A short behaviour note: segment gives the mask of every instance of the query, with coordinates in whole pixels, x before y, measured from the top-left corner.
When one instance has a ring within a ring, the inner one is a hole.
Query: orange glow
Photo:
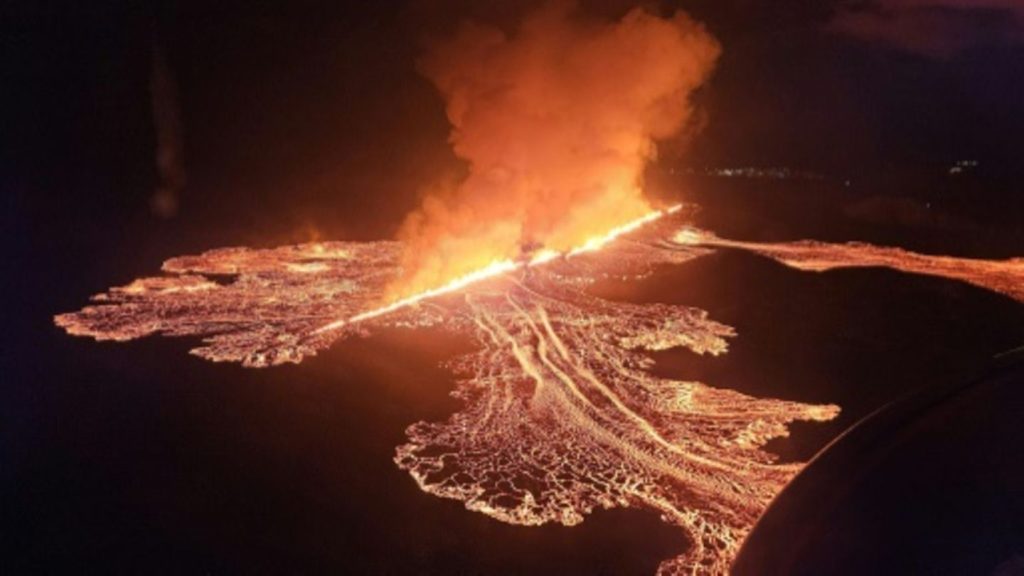
[[[542,249],[532,257],[529,263],[530,266],[534,266],[543,264],[549,262],[562,256],[562,253],[555,250],[547,249]]]
[[[445,100],[454,154],[466,163],[467,174],[462,180],[434,185],[416,211],[408,216],[398,235],[403,244],[402,273],[389,287],[385,300],[402,300],[497,262],[521,260],[526,245],[545,249],[536,259],[594,250],[606,242],[605,232],[641,218],[653,209],[643,196],[643,168],[656,157],[658,142],[686,135],[695,126],[690,95],[708,79],[717,59],[720,46],[702,25],[680,12],[666,16],[639,7],[612,21],[582,15],[573,2],[551,1],[530,12],[510,31],[468,21],[451,37],[431,45],[418,66]]]
[[[688,227],[677,232],[672,241],[681,245],[731,248],[750,251],[775,260],[792,268],[806,271],[821,272],[839,268],[870,267],[884,267],[909,273],[934,276],[961,281],[993,291],[1024,302],[1024,258],[1012,258],[1004,260],[988,260],[940,255],[921,254],[894,247],[882,247],[861,242],[831,243],[809,240],[773,243],[748,242],[723,239],[710,232]]]
[[[459,277],[439,287],[429,289],[401,299],[386,305],[357,314],[347,319],[341,319],[314,330],[313,335],[337,329],[347,325],[378,317],[432,298],[455,292],[478,282],[504,274],[518,269],[546,264],[563,256],[570,258],[582,253],[596,251],[618,238],[642,227],[667,215],[676,213],[683,207],[680,203],[663,210],[655,210],[612,230],[601,236],[593,237],[581,246],[564,253],[549,249],[543,249],[525,263],[508,260],[493,261],[488,265]]]
[[[595,251],[600,249],[609,243],[621,236],[637,230],[646,224],[657,220],[666,215],[677,213],[682,207],[681,203],[668,208],[663,211],[655,211],[625,224],[612,229],[611,231],[601,236],[593,237],[589,239],[582,245],[569,251],[567,256],[571,257],[582,253]]]
[[[504,261],[496,261],[485,267],[455,279],[442,286],[412,295],[387,305],[357,314],[347,319],[340,320],[321,327],[312,333],[316,334],[336,329],[348,324],[355,323],[365,320],[378,317],[415,304],[427,299],[454,292],[480,281],[500,275],[520,267],[516,262],[506,260]]]

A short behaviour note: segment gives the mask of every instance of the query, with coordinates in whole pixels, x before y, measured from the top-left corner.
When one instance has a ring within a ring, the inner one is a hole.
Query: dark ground
[[[733,568],[736,576],[772,574],[814,575],[818,574],[849,575],[889,573],[914,574],[990,574],[994,576],[1018,576],[1024,573],[1024,463],[1020,456],[1024,440],[1024,356],[1019,349],[1016,354],[1006,354],[972,380],[932,385],[871,415],[842,435],[804,469],[773,502],[745,542]]]

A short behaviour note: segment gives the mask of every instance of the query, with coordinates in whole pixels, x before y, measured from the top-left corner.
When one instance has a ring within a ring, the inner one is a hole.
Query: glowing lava
[[[722,239],[712,233],[688,227],[680,230],[673,238],[674,242],[682,245],[733,248],[753,252],[800,270],[820,272],[838,268],[863,267],[884,267],[908,273],[941,277],[961,281],[1005,295],[1016,300],[1024,302],[1024,258],[1013,258],[999,261],[936,255],[921,254],[894,247],[881,247],[861,242],[853,242],[838,244],[807,240],[779,243],[746,242]]]
[[[299,361],[345,337],[389,326],[457,331],[475,338],[476,350],[447,363],[460,380],[454,393],[465,405],[445,422],[419,422],[407,428],[408,442],[397,448],[395,460],[427,493],[464,502],[467,508],[515,524],[578,523],[595,508],[635,507],[653,510],[686,533],[689,545],[683,555],[663,561],[660,572],[676,574],[725,574],[740,542],[771,499],[800,468],[800,464],[779,464],[762,446],[772,438],[786,435],[790,421],[834,419],[839,407],[755,398],[699,382],[670,380],[651,376],[648,351],[681,347],[697,354],[725,354],[733,329],[710,319],[703,310],[678,305],[617,303],[589,295],[587,287],[601,277],[641,277],[664,265],[683,265],[719,246],[751,250],[804,269],[821,270],[838,266],[877,265],[959,279],[1022,299],[1022,260],[994,262],[928,256],[872,246],[799,243],[773,245],[727,241],[694,229],[683,229],[674,209],[635,221],[566,255],[541,251],[525,263],[499,262],[445,286],[375,309],[399,270],[401,247],[397,242],[308,244],[265,250],[232,248],[172,259],[163,264],[166,276],[142,279],[94,297],[95,305],[55,318],[69,333],[124,341],[152,334],[203,336],[203,345],[191,352],[208,359],[260,367]]]
[[[398,300],[387,305],[356,314],[350,318],[335,321],[315,330],[315,334],[337,329],[346,325],[381,316],[434,297],[461,290],[473,284],[520,268],[542,265],[563,256],[570,257],[586,252],[594,251],[623,235],[636,230],[649,223],[657,220],[668,214],[673,214],[681,210],[682,205],[678,204],[663,210],[655,210],[641,217],[613,229],[604,235],[592,238],[583,245],[564,254],[554,250],[545,249],[540,251],[525,263],[507,260],[494,261],[489,265],[454,279],[439,287],[427,290]]]

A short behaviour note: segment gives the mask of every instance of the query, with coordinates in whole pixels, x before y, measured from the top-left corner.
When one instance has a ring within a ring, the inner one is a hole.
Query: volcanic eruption
[[[842,266],[882,266],[969,282],[1024,301],[1024,260],[986,261],[925,255],[861,244],[790,243],[764,244],[730,241],[693,227],[687,205],[654,210],[642,196],[641,169],[655,155],[655,141],[678,134],[688,125],[690,93],[708,78],[719,46],[700,26],[681,13],[665,19],[638,8],[615,23],[584,19],[563,3],[554,3],[527,17],[511,35],[474,23],[432,49],[420,66],[446,98],[455,152],[468,162],[467,177],[450,189],[427,197],[394,241],[309,243],[268,249],[226,248],[166,260],[161,277],[142,278],[94,297],[92,306],[54,318],[68,333],[121,342],[155,334],[202,338],[192,354],[214,361],[230,361],[257,368],[298,362],[344,339],[388,327],[451,331],[471,336],[476,349],[449,361],[463,407],[443,422],[413,422],[393,459],[427,493],[464,502],[467,508],[515,525],[576,524],[597,508],[632,507],[652,510],[688,536],[686,552],[661,564],[661,573],[725,574],[741,542],[767,504],[802,466],[780,462],[763,447],[769,439],[787,435],[791,421],[825,421],[836,417],[840,407],[749,396],[703,382],[670,380],[651,375],[650,351],[680,348],[701,355],[723,355],[736,332],[699,309],[680,305],[626,303],[597,297],[587,289],[601,278],[641,278],[664,266],[682,266],[719,249],[744,249],[804,270],[819,271]]]
[[[642,193],[642,169],[656,155],[655,141],[677,136],[689,125],[691,114],[690,94],[707,80],[719,53],[719,45],[704,27],[681,12],[665,19],[638,7],[614,23],[585,17],[569,2],[552,2],[527,15],[511,34],[476,22],[465,22],[454,37],[435,43],[418,64],[444,98],[452,129],[450,138],[455,154],[466,162],[467,174],[459,183],[439,183],[407,219],[398,235],[404,244],[401,276],[389,290],[396,298],[418,293],[497,262],[513,260],[535,251],[566,252],[652,210]]]

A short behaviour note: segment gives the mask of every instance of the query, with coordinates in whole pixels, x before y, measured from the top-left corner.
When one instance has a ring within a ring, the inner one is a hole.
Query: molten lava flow
[[[792,420],[823,421],[836,416],[839,407],[755,398],[699,382],[662,379],[651,375],[648,351],[681,347],[697,354],[723,355],[734,330],[710,319],[704,311],[682,305],[616,303],[590,295],[586,288],[599,277],[642,277],[661,265],[684,265],[719,246],[752,250],[811,271],[844,265],[885,265],[908,271],[956,278],[1000,291],[1021,300],[1022,260],[992,262],[925,256],[895,249],[814,243],[760,244],[726,241],[692,228],[679,232],[681,218],[649,215],[569,254],[537,253],[526,263],[502,263],[403,303],[373,309],[398,273],[402,247],[396,242],[355,243],[329,242],[260,250],[233,248],[169,260],[164,265],[166,276],[142,279],[94,297],[95,305],[55,318],[69,333],[125,341],[154,333],[203,336],[203,345],[192,352],[215,361],[235,361],[258,367],[302,360],[340,339],[388,326],[457,331],[475,338],[476,350],[447,363],[460,380],[455,393],[465,404],[445,422],[419,422],[407,428],[408,442],[397,448],[395,460],[427,493],[464,502],[467,508],[510,523],[534,525],[550,522],[574,525],[596,508],[635,507],[653,510],[686,533],[689,546],[682,555],[662,562],[661,573],[724,574],[742,539],[771,499],[800,468],[800,464],[779,464],[762,448],[769,439],[786,435]]]
[[[673,214],[681,210],[682,205],[678,204],[663,210],[655,210],[621,226],[615,228],[601,236],[591,238],[583,246],[571,250],[565,254],[549,249],[541,250],[524,264],[509,260],[495,261],[488,265],[457,278],[439,287],[429,289],[383,306],[359,313],[347,319],[337,320],[314,331],[315,334],[336,329],[348,324],[354,323],[384,315],[425,300],[460,290],[477,282],[524,267],[531,267],[545,264],[562,256],[569,257],[582,253],[596,250],[623,235],[636,230],[649,223],[657,220],[668,214]]]
[[[961,281],[1005,295],[1016,300],[1024,302],[1024,258],[1015,258],[999,261],[921,254],[893,247],[881,247],[859,242],[837,244],[808,240],[779,243],[762,243],[737,241],[722,239],[711,233],[685,227],[672,238],[674,242],[684,245],[699,245],[743,249],[771,258],[793,268],[809,271],[824,271],[837,268],[860,267],[883,267],[910,273],[948,278]]]
[[[425,300],[460,290],[475,283],[516,269],[520,266],[512,261],[494,261],[489,265],[453,280],[442,286],[424,291],[383,306],[359,313],[347,319],[338,320],[315,330],[314,334],[337,329],[347,324],[356,323],[369,319],[375,318],[418,303]]]
[[[614,228],[609,232],[603,235],[590,238],[582,245],[576,248],[571,249],[567,254],[568,258],[582,253],[596,251],[623,235],[639,229],[645,225],[658,219],[667,214],[673,214],[681,210],[682,205],[677,204],[667,209],[663,212],[659,211],[652,212],[635,220]]]

